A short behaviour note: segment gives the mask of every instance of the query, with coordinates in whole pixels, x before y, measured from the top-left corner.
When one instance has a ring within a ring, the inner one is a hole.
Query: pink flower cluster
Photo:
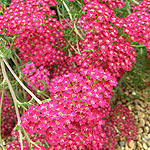
[[[109,98],[111,97],[110,93],[113,87],[117,85],[117,82],[115,78],[111,76],[111,74],[107,72],[105,72],[101,69],[102,70],[96,69],[89,69],[85,70],[81,69],[80,74],[81,72],[81,76],[79,73],[73,73],[64,75],[61,77],[55,77],[50,84],[49,91],[50,89],[51,94],[50,98],[55,99],[53,98],[60,97],[66,99],[66,100],[67,101],[62,103],[68,105],[67,107],[69,107],[70,103],[72,108],[72,101],[71,104],[69,99],[74,99],[74,105],[80,105],[80,107],[84,106],[86,102],[87,107],[88,106],[91,106],[95,108],[98,108],[100,105],[102,108],[109,107]],[[80,101],[79,103],[77,102]],[[104,115],[107,113],[103,114]]]
[[[110,24],[110,21],[113,19],[112,14],[113,14],[110,10],[105,4],[101,4],[96,2],[90,2],[83,7],[83,11],[86,13],[81,17],[80,24],[86,33],[85,39],[83,42],[83,46],[81,55],[76,55],[74,59],[77,64],[83,67],[89,68],[92,67],[101,68],[113,74],[113,76],[117,77],[121,77],[123,75],[124,71],[129,71],[132,65],[132,62],[136,63],[136,52],[129,42],[125,41],[124,37],[120,36],[117,29]],[[90,51],[91,52],[86,52],[86,51]]]
[[[150,29],[149,25],[150,21],[150,14],[146,12],[140,11],[136,12],[135,12],[130,15],[129,15],[124,19],[123,30],[123,31],[129,35],[130,35],[130,39],[134,42],[143,43],[145,45],[146,45],[150,38],[150,32],[149,34]],[[133,28],[134,26],[134,30]]]
[[[36,27],[39,32],[44,30],[43,29],[44,25],[44,21],[46,18],[44,15],[48,14],[48,16],[52,16],[56,13],[55,12],[49,9],[49,5],[46,2],[47,0],[45,2],[37,0],[38,1],[28,0],[24,2],[24,0],[12,0],[9,7],[8,6],[0,17],[1,23],[2,21],[1,29],[5,27],[6,27],[6,35],[21,34],[26,34],[26,33],[29,29],[31,33],[32,32],[36,31]],[[4,32],[2,29],[0,33]],[[42,5],[43,7],[39,6]],[[43,8],[44,6],[44,10]]]
[[[119,106],[112,110],[111,109],[109,101],[113,87],[117,85],[117,77],[121,77],[124,73],[124,71],[129,71],[132,65],[132,62],[136,63],[136,53],[134,49],[124,37],[120,36],[117,29],[112,24],[114,20],[113,16],[114,14],[113,8],[119,7],[123,7],[124,1],[117,0],[113,1],[107,0],[106,4],[103,0],[101,4],[98,0],[92,1],[84,1],[86,5],[82,8],[84,13],[81,18],[78,25],[82,28],[85,33],[85,39],[79,42],[81,53],[80,55],[76,53],[71,57],[69,57],[61,50],[64,45],[68,44],[64,39],[63,31],[69,27],[64,22],[62,26],[59,21],[52,17],[55,13],[49,8],[49,4],[54,6],[58,3],[54,1],[42,0],[19,0],[15,1],[13,0],[0,19],[1,28],[7,27],[6,35],[12,35],[17,33],[21,36],[15,40],[14,48],[19,48],[20,56],[25,62],[32,61],[32,63],[27,64],[22,70],[34,86],[40,90],[44,90],[44,87],[41,81],[42,79],[47,85],[47,89],[50,93],[51,102],[44,103],[39,106],[32,106],[21,116],[23,126],[33,141],[39,140],[41,149],[62,149],[66,150],[73,149],[73,150],[80,149],[102,149],[106,147],[113,149],[113,144],[109,144],[108,138],[115,143],[115,132],[116,128],[121,131],[121,136],[125,136],[129,134],[129,140],[135,137],[135,130],[131,126],[133,122],[131,117],[125,107]],[[8,150],[15,148],[21,149],[16,135],[16,140],[9,145],[8,146]],[[30,149],[26,141],[24,139],[24,150]],[[29,82],[27,82],[28,86],[32,88]],[[120,113],[120,118],[116,115]],[[1,29],[0,34],[4,31]],[[133,129],[132,133],[129,132]],[[119,27],[121,26],[119,21]],[[68,49],[72,51],[74,49]]]
[[[90,3],[88,2],[93,2],[104,3],[105,4],[112,10],[115,8],[120,7],[118,8],[123,8],[123,5],[126,3],[122,0],[83,0],[85,4]]]
[[[40,90],[44,90],[44,86],[42,82],[40,81],[43,80],[48,86],[50,83],[49,79],[50,75],[50,74],[48,70],[42,66],[41,66],[37,69],[34,63],[30,63],[26,64],[24,68],[22,70],[23,72],[29,80],[35,87],[36,88]],[[34,89],[31,84],[27,81],[27,84],[33,91]],[[25,76],[24,79],[26,82]]]
[[[86,13],[82,15],[82,19],[81,20],[88,25],[83,27],[86,27],[83,29],[88,30],[86,29],[91,30],[92,30],[95,25],[94,23],[92,27],[91,24],[92,26],[91,22],[91,20],[93,24],[93,19],[97,24],[97,22],[102,23],[104,23],[105,21],[105,23],[109,21],[111,16],[111,12],[109,8],[104,4],[103,4],[96,2],[91,2],[87,4],[82,8],[84,10],[82,11]],[[103,11],[104,10],[106,11]]]
[[[14,106],[12,104],[12,100],[8,98],[6,94],[4,94],[2,106],[1,120],[2,122],[1,126],[1,130],[2,138],[6,138],[6,137],[10,136],[10,134],[16,123],[16,115]],[[1,98],[0,98],[0,102],[1,102]],[[0,95],[0,97],[3,96],[1,95]]]
[[[135,11],[146,11],[150,12],[150,0],[144,0],[140,2],[139,5],[135,6],[136,7],[132,6],[131,8]]]
[[[99,120],[99,121],[93,120],[92,119],[85,122],[86,118],[81,118],[80,113],[75,112],[70,109],[62,104],[57,104],[57,100],[59,100],[60,99],[55,99],[55,101],[50,101],[52,102],[45,103],[40,106],[31,106],[23,115],[21,119],[22,119],[22,125],[29,134],[31,139],[34,141],[38,139],[40,141],[41,145],[41,146],[46,144],[45,142],[46,140],[48,145],[49,143],[49,147],[46,149],[56,149],[62,149],[66,150],[73,149],[79,149],[83,150],[87,148],[88,149],[95,149],[102,148],[104,141],[105,134],[102,131],[101,125],[105,123],[104,122]],[[17,143],[18,150],[20,149],[20,148],[17,137],[16,140],[7,146],[7,150],[12,150],[14,149]],[[94,113],[97,118],[97,120],[98,120],[99,112],[101,111],[96,110],[92,112]],[[28,144],[24,145],[24,149],[28,148]],[[82,124],[80,124],[81,122],[82,120]]]
[[[4,33],[3,28],[6,27],[6,35],[11,35],[18,34],[21,36],[20,37],[16,39],[15,43],[13,48],[19,48],[21,58],[26,61],[30,61],[35,62],[35,64],[39,66],[41,65],[48,66],[58,62],[59,61],[64,59],[64,54],[63,52],[59,50],[63,45],[64,47],[63,36],[63,29],[62,31],[63,26],[60,23],[56,18],[52,18],[53,15],[55,15],[55,12],[49,8],[49,4],[45,3],[49,1],[40,1],[38,0],[33,2],[33,0],[28,0],[25,2],[21,0],[21,1],[16,0],[11,2],[10,6],[5,9],[4,13],[0,17],[0,21],[1,29],[0,33]],[[54,6],[55,5],[56,5],[54,1],[51,1],[50,4]]]
[[[118,27],[123,27],[123,32],[124,32],[128,35],[129,35],[130,40],[134,42],[141,43],[144,45],[146,45],[146,48],[148,52],[150,51],[150,26],[149,28],[150,20],[150,14],[142,9],[136,11],[124,18],[122,18],[112,17],[111,22]],[[148,53],[148,57],[150,57],[150,53]],[[143,7],[145,8],[144,5]]]

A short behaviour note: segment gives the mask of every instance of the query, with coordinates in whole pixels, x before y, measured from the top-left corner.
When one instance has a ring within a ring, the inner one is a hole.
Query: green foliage
[[[136,48],[137,53],[137,57],[136,64],[133,64],[133,66],[130,71],[125,74],[125,77],[127,77],[131,79],[128,81],[132,88],[133,87],[134,89],[138,89],[137,88],[142,90],[143,89],[147,87],[147,82],[146,82],[142,79],[148,78],[148,75],[146,73],[147,70],[149,69],[148,64],[149,61],[147,57],[147,53],[146,48]]]
[[[122,9],[121,7],[121,9],[117,7],[117,8],[114,9],[115,13],[115,17],[116,16],[120,18],[124,18],[131,13],[130,10],[130,2],[127,0],[125,0],[125,4],[126,3]]]
[[[6,6],[7,8],[9,6],[12,0],[0,0],[0,3],[4,3]]]
[[[10,49],[6,47],[7,43],[7,41],[3,35],[0,35],[0,58],[2,58],[2,57],[10,59],[11,55],[11,50]]]

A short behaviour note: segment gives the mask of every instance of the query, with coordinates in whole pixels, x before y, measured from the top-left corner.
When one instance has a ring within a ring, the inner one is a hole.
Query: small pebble
[[[141,118],[139,118],[139,125],[137,126],[142,127],[146,126],[145,125],[145,120]]]
[[[126,146],[125,145],[125,142],[123,141],[119,141],[119,145],[122,147]]]
[[[149,133],[149,127],[147,125],[144,129],[145,132],[148,133]]]
[[[136,94],[137,93],[133,91],[132,94],[133,95],[135,96]]]
[[[141,128],[138,129],[138,134],[139,134],[143,133],[143,129]]]
[[[134,105],[137,104],[136,101],[132,100],[131,101],[130,103]]]
[[[148,139],[150,139],[150,134],[147,135]]]
[[[147,133],[146,135],[145,133],[141,136],[147,140],[149,139],[147,135]]]
[[[148,116],[147,120],[150,121],[150,116]]]
[[[143,143],[143,148],[146,150],[148,149],[148,145],[147,147],[146,143]]]
[[[148,140],[146,136],[143,135],[142,137],[142,141],[146,143],[147,143],[147,139]]]
[[[138,117],[141,118],[145,118],[145,114],[142,112],[138,111]]]
[[[133,111],[136,116],[138,113],[137,111]]]
[[[145,124],[149,127],[150,126],[150,122],[146,120]]]
[[[138,101],[138,105],[139,103],[141,107],[145,109],[146,104],[141,101],[142,100],[136,100],[137,103]]]
[[[143,147],[141,143],[138,141],[137,140],[137,145],[140,149],[141,148]]]
[[[122,102],[118,101],[117,104],[122,104]]]
[[[147,142],[147,144],[150,148],[150,138]]]
[[[145,110],[141,107],[139,105],[135,105],[135,109],[138,111],[140,111],[144,112]]]
[[[132,140],[131,140],[128,145],[130,145],[128,146],[132,149],[135,149],[136,147],[135,142]]]

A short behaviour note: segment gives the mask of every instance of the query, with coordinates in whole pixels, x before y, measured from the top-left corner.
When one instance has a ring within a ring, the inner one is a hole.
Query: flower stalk
[[[9,80],[6,72],[4,63],[2,59],[0,59],[1,63],[2,72],[5,80],[6,80],[7,83],[11,94],[13,99],[14,104],[17,117],[18,123],[19,126],[21,122],[21,121],[18,107],[17,106],[17,99],[14,92],[10,82]],[[19,134],[20,140],[21,150],[23,150],[23,146],[22,135],[21,130],[19,130]]]
[[[1,120],[2,106],[4,95],[5,85],[3,84],[2,88],[2,92],[0,106],[0,141],[2,149],[4,149],[3,142],[2,142],[1,129],[1,121],[3,120]]]
[[[137,5],[139,5],[139,2],[135,1],[137,0],[133,0],[131,1]]]
[[[16,75],[8,63],[5,58],[2,58],[8,68],[12,74],[22,87],[35,99],[38,104],[42,104],[42,102],[29,90],[20,80]]]

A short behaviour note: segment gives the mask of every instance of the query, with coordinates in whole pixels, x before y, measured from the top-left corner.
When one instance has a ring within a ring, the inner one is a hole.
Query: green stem
[[[11,94],[13,99],[14,104],[17,117],[18,122],[19,126],[21,122],[19,111],[17,105],[17,99],[14,92],[10,82],[9,80],[6,72],[4,63],[2,59],[0,59],[1,63],[2,72],[5,80],[6,80]],[[21,131],[19,129],[19,134],[20,140],[21,150],[23,150],[23,144]]]
[[[130,16],[131,12],[131,11],[128,7],[127,10]]]
[[[3,60],[10,71],[14,77],[25,90],[36,100],[38,104],[42,104],[42,102],[29,90],[20,80],[16,75],[8,63],[4,57]]]
[[[71,20],[72,21],[73,21],[72,14],[71,16],[70,11],[66,3],[63,1],[63,3],[68,13]]]
[[[15,35],[13,38],[12,44],[11,44],[10,48],[12,51],[12,48],[14,45],[15,40],[18,38],[18,35]]]
[[[74,47],[75,46],[73,46],[69,43],[68,43],[71,47],[71,48],[75,49],[73,50],[78,53],[78,52]]]
[[[78,31],[74,22],[72,16],[70,13],[70,11],[66,3],[63,1],[63,3],[67,11],[72,22],[73,23],[74,23],[74,27],[75,31],[82,40],[84,40],[84,39]]]
[[[23,126],[22,129],[28,144],[30,145],[30,148],[32,148],[31,145],[32,144],[39,148],[41,148],[31,140],[28,135]]]
[[[13,57],[11,54],[11,59],[12,59],[16,66],[18,71],[18,76],[20,74],[21,70],[17,62]],[[24,88],[23,91],[24,99],[26,99],[26,96]]]
[[[43,93],[42,93],[45,97],[49,98],[49,96],[47,94]]]
[[[21,70],[21,72],[25,78],[30,84],[34,89],[35,90],[37,91],[38,90],[31,82],[23,72]]]
[[[4,95],[5,85],[3,85],[2,90],[1,100],[0,105],[0,140],[2,148],[3,150],[4,148],[1,135],[1,119],[2,107],[3,99]]]
[[[81,3],[77,0],[78,5],[82,10],[82,5],[83,7],[82,3]]]
[[[23,74],[26,79],[35,90],[36,92],[38,90],[31,82],[22,71],[19,66],[17,61],[12,57],[14,56],[11,56],[11,58],[20,72]],[[26,96],[23,88],[23,93],[26,100]],[[42,93],[44,96],[49,97],[49,96],[43,93]]]
[[[22,104],[24,103],[22,103],[17,100],[18,105],[20,106],[25,110],[27,110],[27,108],[25,108]]]
[[[113,105],[113,101],[116,94],[121,85],[123,81],[123,77],[121,77],[121,78],[118,85],[117,84],[117,88],[115,90],[113,95],[110,100],[112,105]]]
[[[0,39],[1,38],[7,43],[8,42],[6,38],[5,39],[4,35],[0,35]]]
[[[61,17],[60,16],[61,14],[59,10],[58,5],[56,7],[58,13],[58,17],[61,24],[62,24]]]
[[[135,1],[137,0],[132,0],[132,2],[138,5],[139,5],[139,2]]]
[[[140,53],[142,56],[143,52],[143,49],[141,47],[140,49]]]
[[[132,45],[130,46],[137,47],[146,47],[146,45]]]
[[[22,61],[14,50],[13,49],[14,54],[18,59],[21,63]]]

